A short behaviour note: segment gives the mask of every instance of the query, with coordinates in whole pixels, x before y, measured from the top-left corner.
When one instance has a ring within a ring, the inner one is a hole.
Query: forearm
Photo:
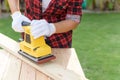
[[[19,4],[19,0],[8,0],[9,5],[10,7],[11,13],[13,13],[17,11],[20,11]]]
[[[78,25],[79,23],[72,20],[65,20],[60,22],[54,23],[54,24],[56,28],[56,32],[54,33],[61,33],[69,31],[75,29]]]

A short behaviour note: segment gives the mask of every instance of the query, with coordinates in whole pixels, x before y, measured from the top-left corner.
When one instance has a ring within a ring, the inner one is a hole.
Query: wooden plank
[[[6,66],[5,72],[2,77],[2,80],[19,80],[19,75],[21,67],[21,60],[20,60],[14,56],[12,55],[10,55],[8,62]]]
[[[9,53],[2,49],[0,51],[0,80],[33,80],[37,79],[35,80],[53,80],[51,78],[44,74],[34,69],[32,68],[34,67],[32,67],[27,64],[23,62],[22,61],[22,66],[20,70],[20,68],[18,69],[19,68],[15,68],[17,67],[9,62],[12,62],[13,60],[13,56],[9,54]],[[12,71],[11,68],[11,64],[12,66]],[[20,75],[20,79],[19,78],[19,73]],[[14,72],[13,70],[14,67]],[[16,70],[16,69],[17,69],[17,73]],[[15,59],[14,61],[16,61]]]
[[[56,48],[57,49],[53,49],[52,52],[54,52],[54,54],[57,58],[58,59],[54,60],[54,63],[62,65],[65,69],[71,70],[76,73],[79,74],[80,74],[80,75],[82,79],[83,80],[87,79],[86,78],[82,69],[81,64],[80,66],[80,61],[79,61],[75,51],[74,48],[64,49],[61,50]],[[63,54],[63,52],[64,52],[64,53]]]
[[[27,64],[23,62],[22,65],[21,71],[20,78],[19,80],[35,80],[35,69]]]
[[[36,80],[52,80],[50,77],[38,71],[36,71]]]
[[[83,70],[82,70],[82,68],[78,59],[75,50],[72,50],[73,49],[69,50],[70,52],[73,52],[71,53],[71,57],[69,58],[69,61],[67,66],[67,69],[74,71],[75,73],[80,74],[82,80],[86,79],[85,75],[84,74]],[[72,50],[72,51],[71,50]],[[76,66],[77,65],[77,66]]]
[[[0,80],[2,80],[3,75],[6,69],[9,58],[9,53],[5,53],[7,52],[3,50],[0,50]]]
[[[0,34],[1,39],[0,40],[0,46],[9,52],[13,55],[17,57],[27,63],[35,68],[41,72],[47,75],[55,80],[82,80],[81,76],[78,74],[77,74],[74,72],[70,70],[68,70],[62,67],[61,65],[54,63],[54,61],[51,61],[47,63],[43,64],[37,64],[32,62],[26,58],[18,54],[19,46],[19,44],[15,41],[2,34]]]

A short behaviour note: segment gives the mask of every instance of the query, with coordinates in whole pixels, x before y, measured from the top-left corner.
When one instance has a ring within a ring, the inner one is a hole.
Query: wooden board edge
[[[19,50],[19,44],[15,41],[12,39],[11,39],[8,37],[0,33],[0,38],[1,36],[0,43],[0,47],[1,47],[10,53],[23,61],[32,66],[36,69],[51,77],[56,80],[67,80],[65,79],[74,80],[72,79],[77,80],[82,80],[79,75],[78,75],[72,71],[64,69],[59,65],[52,63],[48,63],[41,65],[36,64],[32,62],[26,58],[20,55],[19,55],[17,51]]]

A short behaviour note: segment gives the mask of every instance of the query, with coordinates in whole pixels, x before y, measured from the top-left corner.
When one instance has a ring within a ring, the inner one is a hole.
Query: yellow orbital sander
[[[30,23],[23,21],[22,24],[23,28],[25,32],[24,33],[24,37],[23,41],[20,42],[20,51],[19,49],[18,53],[26,57],[35,62],[40,64],[43,63],[47,62],[56,58],[52,53],[51,55],[51,47],[47,45],[45,41],[44,36],[40,37],[36,39],[34,39],[30,32]]]

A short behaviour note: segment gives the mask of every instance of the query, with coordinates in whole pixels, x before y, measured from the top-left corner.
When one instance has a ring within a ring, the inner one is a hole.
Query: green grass
[[[120,78],[120,57],[120,49],[119,51],[120,45],[120,13],[115,13],[107,14],[101,13],[103,14],[83,14],[82,21],[78,28],[75,31],[74,29],[73,40],[73,47],[75,48],[82,66],[83,69],[87,78],[91,80],[119,80]],[[2,33],[16,40],[20,37],[18,33],[14,32],[11,28],[11,18],[7,18],[3,19],[0,19],[0,33]]]
[[[87,76],[88,79],[93,80],[120,80],[120,60],[120,14],[118,13],[113,13],[111,14],[83,14],[82,22],[81,23],[79,27],[74,31],[73,42],[73,48],[74,46],[76,50],[78,54],[78,56],[80,61],[86,76]]]
[[[20,36],[19,33],[13,31],[11,27],[11,23],[12,19],[9,17],[7,18],[1,18],[0,21],[0,33],[2,33],[12,38],[17,41],[18,40]]]

